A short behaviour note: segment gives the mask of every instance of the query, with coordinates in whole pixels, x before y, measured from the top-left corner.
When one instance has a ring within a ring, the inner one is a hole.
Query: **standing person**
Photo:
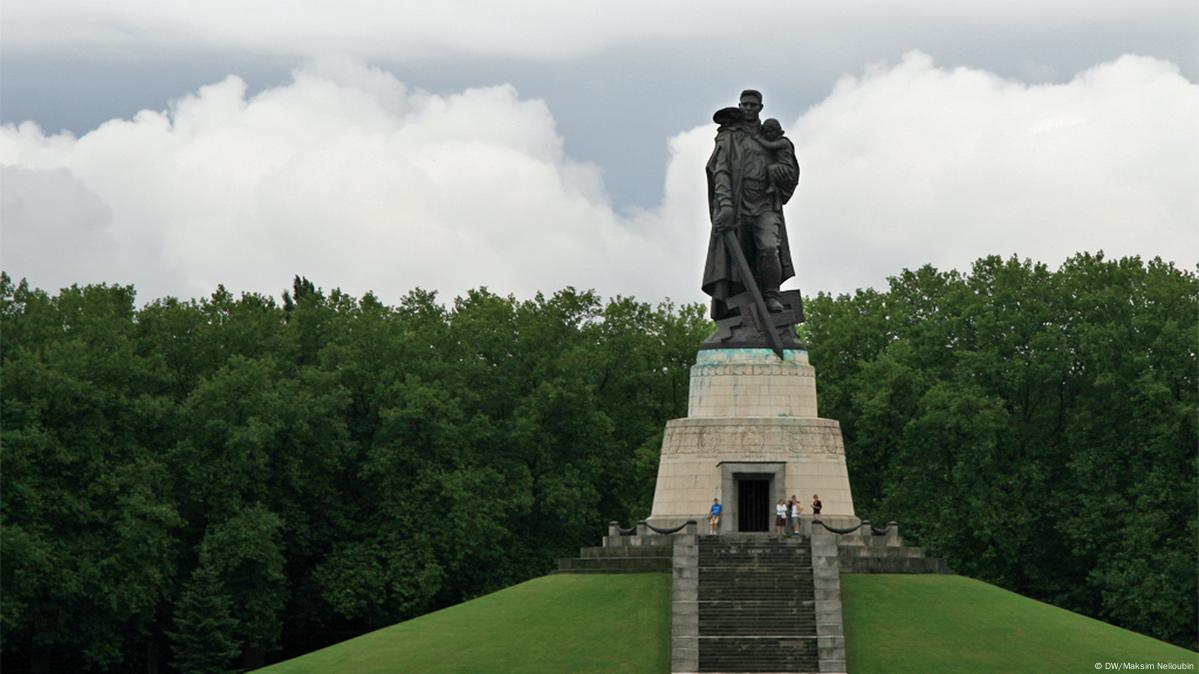
[[[713,535],[717,535],[722,513],[722,506],[720,503],[718,498],[715,498],[709,512],[710,534]]]
[[[802,506],[796,495],[792,495],[791,500],[789,503],[792,532],[798,536],[801,532],[801,522]]]
[[[818,495],[814,494],[812,504],[811,504],[814,516],[820,516],[822,508],[822,503]]]
[[[780,498],[777,503],[776,508],[776,518],[775,523],[777,532],[780,537],[785,536],[787,521],[788,510],[784,499]]]

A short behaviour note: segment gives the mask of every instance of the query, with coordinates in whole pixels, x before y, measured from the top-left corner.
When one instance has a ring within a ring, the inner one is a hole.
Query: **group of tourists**
[[[777,534],[784,537],[787,533],[788,521],[792,533],[796,535],[801,534],[801,522],[803,507],[798,498],[793,494],[788,502],[780,498],[776,505],[776,512],[775,525]],[[715,498],[709,512],[710,534],[714,535],[718,533],[723,511],[719,498]],[[820,516],[822,509],[822,503],[818,495],[814,494],[811,505],[813,516]]]
[[[789,520],[791,532],[798,536],[801,532],[801,516],[803,512],[803,507],[798,498],[793,494],[788,502],[780,498],[776,505],[776,512],[775,525],[777,534],[781,536],[786,535]],[[818,495],[814,494],[811,506],[813,511],[813,515],[820,515],[822,508],[822,504]]]

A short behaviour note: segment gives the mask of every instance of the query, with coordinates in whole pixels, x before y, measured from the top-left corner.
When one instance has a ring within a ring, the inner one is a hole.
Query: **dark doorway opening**
[[[738,494],[738,531],[745,532],[766,532],[770,530],[770,478],[739,478],[737,482]]]

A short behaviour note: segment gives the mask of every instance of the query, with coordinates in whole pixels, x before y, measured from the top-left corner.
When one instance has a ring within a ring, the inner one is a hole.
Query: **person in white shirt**
[[[776,507],[776,529],[779,536],[785,536],[788,513],[788,509],[784,499],[779,498]]]
[[[797,535],[801,533],[801,522],[802,506],[796,495],[792,495],[789,505],[790,509],[790,517],[792,532]]]

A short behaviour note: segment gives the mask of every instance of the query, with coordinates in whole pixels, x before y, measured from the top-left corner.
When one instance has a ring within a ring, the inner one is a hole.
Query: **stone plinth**
[[[722,531],[736,531],[738,480],[750,475],[770,481],[770,510],[777,499],[797,495],[809,516],[812,494],[819,494],[824,505],[822,519],[837,527],[857,523],[844,458],[844,447],[838,421],[818,418],[815,373],[804,350],[787,350],[782,362],[769,349],[702,349],[691,371],[688,417],[667,422],[650,521],[659,527],[670,527],[691,519],[703,522],[715,496],[726,506]]]
[[[696,364],[691,368],[688,409],[688,418],[790,417],[817,418],[815,370],[808,362],[807,351],[785,350],[786,361],[781,361],[770,349],[713,349],[699,351]]]

